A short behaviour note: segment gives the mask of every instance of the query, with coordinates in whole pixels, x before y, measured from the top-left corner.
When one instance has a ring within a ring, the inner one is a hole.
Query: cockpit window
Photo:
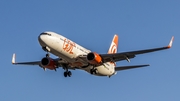
[[[51,36],[51,34],[47,33],[47,35]]]
[[[51,36],[51,34],[47,33],[42,33],[39,35],[47,35]]]

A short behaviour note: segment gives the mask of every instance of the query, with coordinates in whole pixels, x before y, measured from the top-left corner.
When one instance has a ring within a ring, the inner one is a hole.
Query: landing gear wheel
[[[64,75],[64,77],[68,77],[66,76],[71,77],[72,75],[71,71],[68,70],[68,64],[63,64],[65,65],[62,64],[63,69],[65,70]]]
[[[67,77],[68,76],[67,72],[64,72],[64,77]]]
[[[71,71],[68,71],[67,74],[70,78],[72,74]]]
[[[64,77],[68,77],[66,76],[71,77],[72,74],[71,71],[67,71],[65,72],[64,73]]]
[[[90,72],[92,74],[97,74],[96,69],[91,69]]]
[[[93,74],[93,69],[90,69],[90,73]]]

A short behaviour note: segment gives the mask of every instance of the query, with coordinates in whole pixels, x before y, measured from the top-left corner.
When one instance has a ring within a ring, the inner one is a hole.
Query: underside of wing
[[[124,70],[137,68],[149,66],[149,64],[145,64],[147,65],[139,65],[127,66],[123,66],[115,67],[115,71],[119,71]]]
[[[13,63],[14,64],[28,65],[40,65],[40,61],[35,61],[31,62],[25,62]]]

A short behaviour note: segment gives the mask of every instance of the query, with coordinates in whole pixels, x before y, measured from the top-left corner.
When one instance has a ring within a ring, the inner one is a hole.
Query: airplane
[[[173,39],[174,41],[174,36],[172,37],[168,46],[161,47],[148,49],[142,50],[132,51],[117,53],[118,45],[118,35],[115,34],[109,48],[108,52],[105,54],[100,54],[96,52],[91,51],[81,46],[67,38],[61,35],[54,32],[47,31],[42,33],[38,36],[39,45],[40,44],[43,50],[47,53],[44,58],[38,61],[26,62],[16,62],[15,60],[16,54],[15,56],[15,52],[12,57],[12,64],[17,65],[38,65],[45,70],[47,69],[56,71],[57,68],[62,67],[64,70],[64,77],[71,77],[72,75],[71,71],[69,70],[83,70],[93,75],[100,76],[105,76],[110,77],[114,75],[119,71],[149,66],[149,64],[142,65],[122,66],[116,66],[116,62],[124,60],[126,60],[130,63],[130,59],[135,58],[136,55],[153,52],[168,49],[172,47]],[[53,54],[59,57],[54,59],[52,58],[51,58],[49,53]]]

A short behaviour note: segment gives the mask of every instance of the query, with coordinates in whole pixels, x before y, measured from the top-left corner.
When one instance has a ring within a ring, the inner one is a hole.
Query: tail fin
[[[109,51],[108,49],[108,54],[118,53],[117,52],[118,44],[118,35],[114,35],[114,37],[110,46]]]
[[[114,37],[110,46],[109,51],[108,49],[108,54],[110,54],[117,53],[118,43],[118,35],[114,35]],[[110,63],[114,68],[116,65],[116,63],[112,61]]]

